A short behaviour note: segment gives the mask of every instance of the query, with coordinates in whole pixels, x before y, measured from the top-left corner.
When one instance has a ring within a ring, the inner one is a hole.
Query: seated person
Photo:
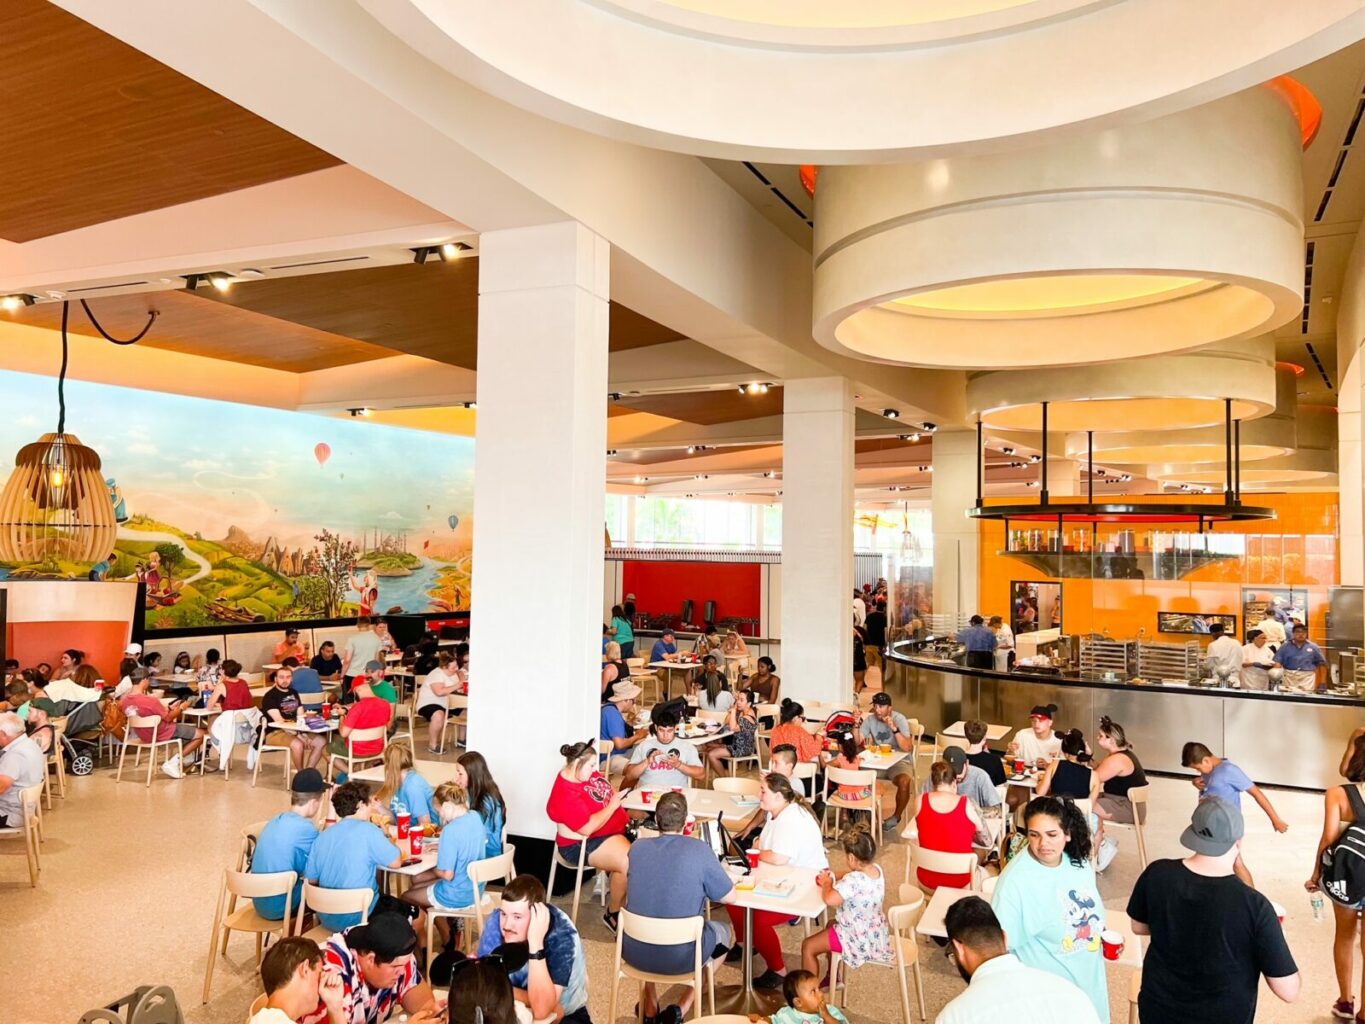
[[[383,699],[391,705],[396,705],[398,701],[398,695],[393,685],[385,677],[385,666],[381,661],[371,660],[366,663],[363,676],[357,676],[353,682],[353,690],[358,697],[361,686],[367,686],[372,695]]]
[[[296,627],[290,626],[285,629],[284,639],[275,645],[272,652],[272,661],[276,664],[282,664],[286,658],[293,657],[300,663],[307,661],[309,657],[310,644],[300,641],[300,630]]]
[[[630,762],[629,752],[649,735],[648,728],[632,729],[628,723],[635,713],[635,700],[643,690],[627,680],[614,683],[609,693],[601,705],[600,716],[599,739],[612,741],[612,753],[599,755],[599,764],[609,775],[622,773]]]
[[[734,693],[734,702],[727,712],[723,729],[731,734],[718,741],[710,742],[703,748],[712,770],[717,776],[723,774],[726,763],[732,759],[750,757],[756,754],[758,721],[756,710],[756,695],[753,690],[741,689]]]
[[[434,664],[424,673],[415,668],[414,672],[422,680],[415,704],[418,714],[428,722],[427,752],[440,754],[449,708],[449,697],[460,691],[460,681],[452,667],[453,657],[448,651],[440,651],[436,656]]]
[[[532,874],[520,874],[504,888],[500,906],[486,920],[479,944],[479,957],[487,956],[504,943],[525,943],[530,960],[520,969],[509,972],[516,999],[529,1005],[535,1020],[557,1017],[568,1024],[589,1024],[586,960],[581,939],[573,923],[563,911],[547,903],[544,885]]]
[[[274,746],[288,746],[295,770],[315,767],[324,755],[327,740],[324,733],[298,733],[281,730],[269,732],[270,724],[296,721],[301,709],[299,694],[293,685],[294,671],[287,665],[274,672],[272,688],[265,693],[261,700],[262,726],[264,743]]]
[[[735,698],[730,688],[730,684],[723,672],[717,671],[711,666],[698,677],[695,692],[698,708],[702,710],[720,712],[728,711],[735,703]],[[715,661],[713,655],[706,660],[714,667]]]
[[[322,951],[313,940],[300,936],[290,936],[273,943],[261,961],[260,974],[267,999],[263,1008],[249,1019],[248,1024],[292,1024],[315,1011],[320,1003],[326,1007],[329,1019],[336,1024],[342,1024],[346,1019],[341,1016],[343,985],[337,974],[324,975]]]
[[[894,710],[890,694],[880,690],[871,699],[871,713],[864,716],[860,729],[860,736],[865,746],[874,744],[911,755],[884,769],[877,769],[878,779],[890,780],[896,791],[894,813],[883,822],[883,828],[889,831],[895,828],[909,803],[914,791],[915,780],[913,735],[909,722],[903,714]]]
[[[780,745],[790,745],[796,751],[798,762],[813,762],[821,760],[824,747],[823,741],[806,728],[803,706],[797,702],[785,697],[780,704],[779,723],[772,729],[769,739],[773,751]]]
[[[48,699],[55,702],[68,701],[79,704],[100,700],[101,691],[95,687],[98,677],[98,671],[88,664],[80,664],[68,678],[50,681],[44,688]]]
[[[934,762],[930,770],[929,791],[921,795],[918,808],[911,822],[917,831],[917,843],[923,850],[947,853],[973,853],[976,840],[987,835],[983,819],[973,802],[958,791],[955,771],[947,760]],[[948,874],[917,867],[916,880],[920,887],[931,893],[939,887],[971,888],[972,873]]]
[[[319,772],[313,768],[306,768],[296,773],[291,784],[291,809],[272,818],[258,836],[249,871],[259,875],[293,870],[299,877],[290,903],[291,913],[298,910],[302,892],[302,884],[312,847],[319,834],[314,821],[327,786]],[[269,920],[283,920],[286,898],[279,896],[253,898],[254,908],[260,916]]]
[[[441,827],[436,865],[414,877],[411,886],[401,898],[417,907],[455,910],[472,907],[483,898],[483,893],[476,890],[469,876],[469,866],[484,856],[485,836],[482,822],[477,814],[470,812],[468,794],[464,787],[455,782],[444,782],[437,788],[434,799]],[[437,918],[436,925],[440,931],[443,943],[449,940],[447,918]]]
[[[331,640],[323,642],[320,646],[318,654],[313,657],[309,663],[309,667],[318,673],[322,680],[331,682],[340,681],[342,677],[343,663],[341,656],[337,654],[335,643]]]
[[[964,733],[967,741],[966,752],[968,762],[985,773],[993,785],[999,786],[1006,784],[1007,778],[1005,774],[1002,755],[987,748],[987,723],[975,719],[964,722]]]
[[[328,976],[336,976],[342,984],[340,1022],[346,1024],[377,1024],[408,1013],[408,1024],[444,1024],[444,1006],[436,1003],[429,983],[422,979],[416,958],[417,934],[411,922],[401,914],[385,911],[373,916],[366,925],[355,925],[331,937],[324,946],[324,986]],[[300,1024],[338,1024],[323,1002],[312,1013],[300,1019]]]
[[[405,741],[391,743],[383,752],[384,781],[375,795],[376,801],[388,811],[394,821],[400,813],[408,813],[414,825],[429,825],[439,816],[433,788],[426,778],[416,770],[410,745]]]
[[[659,639],[653,644],[649,660],[650,664],[661,662],[677,662],[678,654],[675,631],[671,628],[666,628]]]
[[[1021,759],[1040,770],[1045,768],[1048,762],[1060,756],[1061,739],[1053,730],[1053,717],[1057,708],[1055,704],[1035,706],[1030,713],[1030,726],[1017,731],[1007,749],[1008,756]]]
[[[769,1024],[849,1024],[841,1008],[829,1004],[825,992],[821,987],[821,979],[807,970],[796,970],[788,973],[783,980],[782,989],[786,1005],[780,1008],[768,1018],[757,1018]]]
[[[489,956],[477,959],[471,958],[457,961],[454,966],[448,1011],[450,1024],[533,1024],[530,1007],[526,1003],[518,1001],[508,975],[525,968],[528,962],[524,944],[504,944],[495,948]]]
[[[46,758],[37,743],[26,734],[23,722],[11,711],[0,712],[0,827],[18,828],[23,825],[22,791],[42,782],[47,773]]]
[[[669,710],[655,712],[650,728],[650,735],[636,745],[629,764],[622,775],[625,788],[633,788],[638,785],[651,788],[687,787],[694,780],[704,780],[705,770],[696,745],[676,739],[678,716]]]
[[[769,763],[769,773],[780,775],[787,779],[796,791],[806,796],[805,781],[792,778],[797,762],[796,750],[789,745],[780,745],[773,748]],[[767,812],[760,806],[750,818],[734,832],[737,841],[741,848],[748,849],[755,845],[767,819]]]
[[[998,817],[1001,813],[1002,802],[999,791],[991,782],[984,772],[969,763],[965,751],[960,747],[953,745],[945,748],[942,755],[944,761],[950,764],[955,773],[956,791],[960,794],[968,797],[985,816]]]
[[[207,706],[209,711],[231,711],[246,710],[255,706],[248,682],[240,678],[241,666],[236,660],[228,659],[222,663],[222,672],[212,691],[210,700]]]
[[[1090,753],[1082,732],[1078,728],[1061,733],[1061,759],[1050,762],[1044,774],[1038,781],[1035,792],[1037,796],[1051,795],[1061,798],[1096,800],[1100,791],[1100,779],[1090,766]]]
[[[131,690],[118,703],[128,717],[157,718],[161,723],[154,728],[138,728],[136,738],[144,743],[152,743],[154,734],[157,742],[178,739],[182,741],[183,756],[188,757],[203,745],[208,735],[207,730],[176,721],[189,705],[189,701],[179,700],[168,706],[149,694],[151,676],[144,676],[132,684]],[[172,778],[183,778],[185,764],[180,753],[163,762],[161,771]]]
[[[305,667],[295,659],[291,657],[284,660],[281,667],[290,669],[292,674],[292,687],[299,695],[306,694],[323,693],[324,689],[320,675],[317,671],[309,667]]]
[[[608,873],[610,897],[603,921],[614,934],[617,928],[617,917],[625,896],[627,863],[630,841],[625,834],[630,819],[621,806],[624,790],[616,791],[597,768],[597,745],[594,741],[561,745],[560,751],[565,760],[565,767],[556,775],[546,807],[547,817],[558,826],[586,839],[581,840],[557,831],[556,839],[558,854],[565,863],[578,863],[580,858],[593,867]]]
[[[367,685],[362,684],[355,692],[356,700],[349,707],[337,731],[338,735],[328,743],[328,752],[341,758],[347,757],[349,736],[355,731],[388,726],[393,714],[393,705],[372,693]],[[356,741],[353,745],[353,754],[355,758],[374,757],[385,747],[382,737],[372,740]]]
[[[375,873],[380,867],[398,868],[404,860],[399,850],[372,820],[370,816],[383,817],[384,809],[371,797],[368,785],[359,781],[349,781],[333,790],[331,802],[339,820],[322,832],[313,843],[303,875],[312,884],[335,889],[371,889],[374,895],[371,904],[371,911],[380,898]],[[357,914],[319,914],[320,924],[338,932],[360,923],[361,915]]]

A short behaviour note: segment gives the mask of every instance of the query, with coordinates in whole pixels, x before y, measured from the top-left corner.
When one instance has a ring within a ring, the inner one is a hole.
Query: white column
[[[548,839],[554,832],[543,811],[556,772],[563,766],[559,744],[596,738],[598,730],[604,517],[608,340],[609,244],[577,223],[562,223],[482,234],[480,239],[478,333],[478,420],[476,438],[471,634],[472,654],[469,746],[484,754],[508,804],[509,832]],[[525,657],[528,624],[535,630],[535,658]],[[538,502],[548,511],[528,522],[527,509]]]
[[[1046,482],[1051,498],[1064,497],[1074,497],[1084,493],[1080,473],[1080,462],[1073,460],[1050,457],[1048,461],[1048,469]]]
[[[850,382],[843,378],[790,380],[784,385],[783,442],[783,518],[781,596],[782,677],[784,694],[807,700],[845,700],[852,694],[852,650],[854,406]]]
[[[1345,586],[1360,586],[1365,583],[1365,542],[1362,537],[1365,518],[1362,514],[1363,503],[1362,484],[1362,460],[1365,456],[1361,435],[1361,396],[1357,396],[1355,403],[1348,403],[1344,389],[1338,420],[1339,563],[1341,584]]]
[[[976,498],[977,444],[975,431],[952,431],[940,429],[933,437],[933,470],[931,488],[932,525],[934,541],[934,577],[933,610],[935,614],[957,617],[969,616],[979,611],[979,559],[977,522],[966,517],[967,510],[974,506]]]

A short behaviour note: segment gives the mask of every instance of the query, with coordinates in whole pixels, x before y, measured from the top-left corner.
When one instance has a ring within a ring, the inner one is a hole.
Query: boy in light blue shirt
[[[314,822],[326,785],[318,769],[306,768],[295,774],[291,787],[292,807],[269,821],[257,839],[250,866],[251,874],[264,874],[293,871],[299,876],[290,901],[290,913],[297,911],[306,867],[314,844],[319,834]],[[283,895],[254,898],[253,903],[258,914],[269,920],[283,920],[286,900]]]
[[[1213,755],[1207,746],[1198,742],[1187,742],[1182,749],[1182,766],[1196,770],[1200,775],[1191,782],[1201,792],[1201,799],[1216,797],[1224,800],[1241,811],[1241,793],[1249,793],[1266,814],[1276,832],[1282,833],[1287,831],[1289,825],[1280,818],[1267,797],[1239,766],[1227,759]],[[1253,880],[1239,852],[1234,868],[1235,875],[1248,886],[1254,888]]]
[[[326,888],[343,889],[370,888],[374,893],[370,909],[377,903],[379,894],[376,872],[382,867],[396,868],[402,865],[402,854],[381,829],[369,820],[371,813],[385,813],[371,798],[369,787],[361,781],[348,781],[333,792],[332,803],[340,820],[322,833],[314,843],[305,868],[305,878],[312,883]],[[361,922],[361,914],[319,914],[320,923],[336,933]]]

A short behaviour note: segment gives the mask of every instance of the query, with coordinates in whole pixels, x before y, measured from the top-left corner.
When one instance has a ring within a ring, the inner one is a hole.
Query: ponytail
[[[1085,815],[1070,798],[1061,799],[1050,795],[1033,798],[1025,808],[1024,820],[1026,825],[1037,815],[1050,817],[1057,821],[1068,837],[1064,852],[1074,866],[1081,867],[1090,859],[1092,847],[1089,824]]]
[[[800,793],[795,790],[787,777],[771,772],[764,777],[764,784],[771,792],[780,796],[789,804],[796,804],[802,808],[818,823],[820,819],[809,801]]]

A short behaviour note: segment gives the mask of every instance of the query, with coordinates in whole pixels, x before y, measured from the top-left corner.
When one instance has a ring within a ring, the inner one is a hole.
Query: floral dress
[[[747,757],[753,755],[756,749],[756,739],[757,717],[751,713],[746,715],[737,713],[736,718],[738,729],[730,736],[725,738],[724,742],[731,756],[736,757]]]
[[[893,958],[888,923],[882,908],[885,892],[884,872],[879,870],[876,878],[863,871],[850,871],[833,886],[844,900],[837,910],[835,927],[842,950],[841,954],[848,967],[856,969],[868,961],[891,962]]]

